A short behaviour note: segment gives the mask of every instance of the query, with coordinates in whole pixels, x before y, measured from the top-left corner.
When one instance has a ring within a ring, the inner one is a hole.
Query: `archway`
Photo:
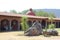
[[[29,28],[30,27],[32,26],[32,21],[28,21]]]
[[[9,29],[9,21],[7,19],[3,19],[1,22],[1,31],[8,31]]]
[[[12,30],[16,31],[17,29],[18,31],[18,21],[16,20],[12,20],[11,24]]]
[[[43,19],[41,25],[42,25],[44,29],[46,25],[46,21],[44,20]]]

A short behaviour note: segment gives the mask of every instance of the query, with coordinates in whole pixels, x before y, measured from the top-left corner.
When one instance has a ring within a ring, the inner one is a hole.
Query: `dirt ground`
[[[1,32],[0,35],[0,40],[60,40],[60,36],[57,36],[45,37],[43,35],[37,36],[32,36],[28,37],[30,36],[26,36],[22,35],[25,34],[21,31],[16,31],[14,32]],[[60,34],[59,33],[59,35],[60,35]]]

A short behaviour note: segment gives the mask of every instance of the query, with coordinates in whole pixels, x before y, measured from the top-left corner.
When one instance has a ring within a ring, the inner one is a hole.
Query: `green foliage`
[[[15,10],[10,10],[11,13],[17,13],[17,11]]]
[[[47,29],[49,28],[45,27],[45,31],[47,31]]]
[[[42,16],[47,17],[51,17],[55,18],[56,16],[55,17],[54,13],[50,13],[43,11],[38,11],[37,13],[36,11],[36,16]]]
[[[22,20],[21,26],[22,24],[22,30],[24,30],[24,31],[28,29],[29,27],[27,23],[27,17],[25,16],[23,16],[21,22]]]
[[[56,17],[54,13],[52,12],[49,13],[42,10],[41,12],[41,10],[37,10],[33,9],[33,12],[35,12],[36,16],[42,16],[47,17],[51,17],[55,18]],[[10,12],[14,13],[25,14],[29,11],[27,10],[25,10],[21,12],[22,13],[15,11],[17,10],[10,10]]]
[[[49,20],[52,21],[53,21],[53,17],[49,17]]]
[[[17,12],[16,10],[10,10],[11,13],[22,14],[21,12]]]
[[[53,21],[53,17],[51,17],[53,16],[49,17],[49,21],[50,21],[52,25]]]
[[[43,11],[38,11],[37,13],[36,11],[36,16],[41,16],[48,17],[49,15],[47,12]]]
[[[29,10],[26,10],[22,11],[22,14],[26,14],[28,11]]]
[[[48,24],[48,29],[54,29],[55,27],[55,25],[54,24],[50,24],[49,26]]]
[[[49,13],[49,17],[51,17],[56,18],[55,14],[51,12]]]
[[[25,10],[21,12],[23,13],[21,14],[25,14],[30,10]],[[36,11],[34,10],[32,11],[36,13]]]
[[[46,30],[50,29],[54,30],[56,26],[53,24],[49,24],[48,27],[45,27],[45,31],[48,31]]]
[[[18,14],[23,14],[20,12],[18,12]]]

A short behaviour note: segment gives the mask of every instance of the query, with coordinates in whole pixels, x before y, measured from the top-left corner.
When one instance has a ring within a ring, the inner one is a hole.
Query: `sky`
[[[14,10],[22,12],[21,11],[31,8],[34,9],[60,9],[60,0],[0,0],[0,11],[5,11]]]

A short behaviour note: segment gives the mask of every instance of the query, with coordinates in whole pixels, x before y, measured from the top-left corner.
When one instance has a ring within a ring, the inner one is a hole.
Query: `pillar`
[[[55,25],[55,29],[56,27],[56,22],[54,23]]]
[[[59,20],[58,22],[58,29],[59,27]]]
[[[42,22],[42,20],[40,20],[40,25]]]
[[[32,23],[33,25],[33,20],[31,21]]]
[[[47,20],[46,23],[45,27],[47,27]]]
[[[32,21],[32,25],[35,20],[30,20]]]
[[[20,22],[18,22],[18,30],[20,30]]]
[[[0,22],[0,32],[1,30],[1,20]]]
[[[59,22],[57,20],[56,25],[57,29],[59,26]]]
[[[12,29],[11,25],[11,21],[8,23],[10,24],[9,27],[9,31],[13,30]]]

